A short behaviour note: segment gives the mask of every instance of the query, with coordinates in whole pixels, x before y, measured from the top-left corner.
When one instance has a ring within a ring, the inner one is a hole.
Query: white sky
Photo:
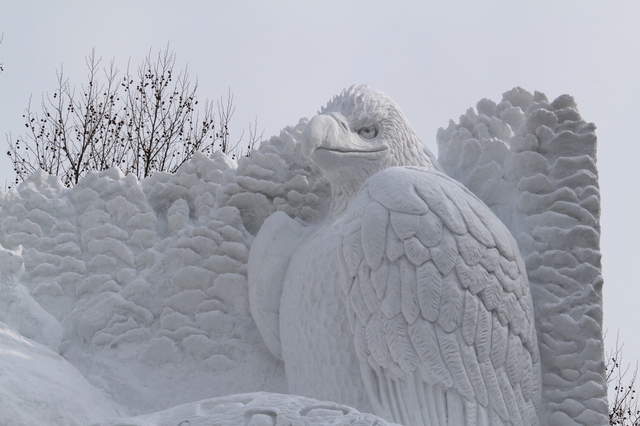
[[[304,116],[310,117],[335,94],[354,83],[367,83],[390,94],[405,112],[417,132],[435,153],[435,132],[485,97],[500,101],[501,94],[515,86],[543,92],[551,99],[566,92],[576,98],[582,117],[597,124],[599,165],[602,200],[602,245],[605,285],[605,326],[609,331],[608,345],[613,345],[618,328],[627,362],[640,358],[640,341],[635,325],[640,323],[640,288],[636,266],[640,228],[637,212],[640,208],[640,143],[637,139],[640,86],[640,4],[636,1],[376,1],[122,1],[22,1],[0,0],[0,33],[4,34],[0,55],[5,71],[0,74],[0,135],[4,149],[0,153],[0,187],[14,177],[6,152],[5,133],[23,133],[22,114],[31,94],[37,107],[42,93],[56,89],[56,69],[62,65],[72,84],[84,84],[85,57],[93,49],[108,62],[113,56],[121,69],[140,63],[150,47],[158,50],[169,42],[177,55],[177,69],[188,64],[191,77],[199,77],[199,99],[216,99],[231,87],[237,108],[232,132],[238,135],[256,116],[267,137]]]

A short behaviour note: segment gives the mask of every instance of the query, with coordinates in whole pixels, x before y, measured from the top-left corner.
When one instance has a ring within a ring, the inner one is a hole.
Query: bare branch
[[[610,351],[605,362],[606,378],[610,390],[609,413],[610,425],[640,426],[640,409],[635,388],[635,384],[638,372],[638,364],[637,361],[633,372],[629,377],[630,369],[630,365],[623,364],[622,351],[624,345],[619,343],[619,334],[616,339],[615,349]],[[610,393],[613,389],[613,395]]]
[[[4,71],[3,64],[4,63],[0,63],[0,72]],[[4,34],[1,34],[0,37],[0,44],[2,43],[4,36]]]
[[[24,114],[27,133],[14,139],[8,134],[9,147],[7,154],[12,159],[16,176],[15,185],[26,178],[38,168],[59,176],[66,185],[73,185],[90,170],[102,170],[115,166],[140,178],[148,177],[156,170],[174,172],[198,150],[210,156],[218,143],[223,152],[235,156],[242,137],[234,144],[230,143],[229,126],[235,111],[231,90],[217,102],[219,122],[217,130],[213,103],[209,101],[199,104],[196,93],[198,87],[197,80],[192,84],[186,67],[178,73],[174,72],[175,55],[168,47],[154,56],[151,50],[135,73],[130,72],[130,66],[121,77],[113,61],[107,67],[101,68],[101,58],[97,58],[94,50],[86,59],[88,82],[76,91],[64,77],[63,68],[58,72],[58,87],[54,92],[43,97],[39,111],[33,110],[30,103]],[[257,120],[254,129],[250,129],[249,150],[253,147],[257,138]]]

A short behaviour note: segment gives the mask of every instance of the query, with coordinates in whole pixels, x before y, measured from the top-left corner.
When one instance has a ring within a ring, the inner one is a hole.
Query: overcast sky
[[[199,99],[215,99],[231,88],[237,108],[232,131],[237,136],[256,116],[267,137],[304,116],[310,117],[335,94],[352,84],[367,83],[393,96],[423,140],[436,153],[435,132],[484,97],[499,101],[502,93],[515,86],[541,91],[551,99],[567,92],[576,98],[581,115],[598,126],[598,155],[602,200],[602,245],[605,285],[605,326],[609,331],[608,346],[613,345],[618,328],[626,349],[625,356],[629,362],[640,358],[640,337],[636,330],[640,320],[640,284],[638,280],[640,181],[640,142],[638,138],[640,83],[640,3],[636,1],[387,1],[63,1],[0,0],[0,33],[4,34],[0,55],[5,70],[0,75],[0,135],[6,152],[5,134],[19,135],[24,130],[22,115],[31,95],[37,107],[43,94],[56,88],[56,70],[62,65],[72,84],[81,85],[86,74],[85,57],[93,48],[106,64],[112,57],[120,68],[140,63],[150,48],[164,48],[169,41],[177,56],[177,69],[188,64],[190,75],[199,79]],[[0,187],[14,177],[9,159],[0,155]]]

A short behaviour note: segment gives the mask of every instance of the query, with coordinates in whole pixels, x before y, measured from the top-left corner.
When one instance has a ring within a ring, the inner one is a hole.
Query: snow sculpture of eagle
[[[345,90],[310,121],[302,136],[302,152],[322,169],[332,188],[331,212],[318,224],[304,227],[279,211],[266,220],[252,245],[248,268],[251,312],[270,351],[284,360],[289,392],[350,405],[405,425],[536,425],[540,394],[540,367],[531,296],[524,264],[512,235],[487,206],[460,184],[442,173],[432,154],[426,150],[396,104],[388,96],[363,85]]]

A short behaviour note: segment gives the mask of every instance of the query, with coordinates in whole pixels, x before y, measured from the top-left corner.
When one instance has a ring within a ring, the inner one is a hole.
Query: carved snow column
[[[595,125],[582,120],[572,96],[564,95],[549,103],[545,95],[537,91],[533,95],[519,87],[504,94],[500,104],[484,99],[460,117],[459,125],[450,120],[449,128],[438,131],[439,160],[446,173],[464,184],[488,205],[509,228],[518,242],[526,262],[534,304],[543,371],[542,402],[540,417],[541,425],[608,425],[607,387],[604,372],[602,328],[602,283],[599,243],[600,198],[596,162],[596,146]]]

